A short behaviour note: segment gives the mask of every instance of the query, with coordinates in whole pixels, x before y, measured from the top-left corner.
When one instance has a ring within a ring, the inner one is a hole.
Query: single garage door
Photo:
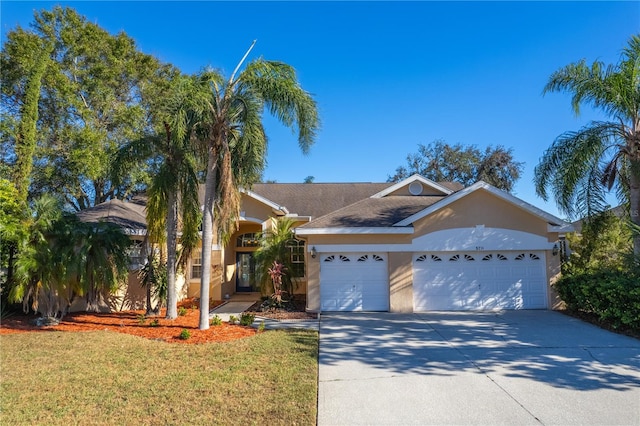
[[[389,311],[389,286],[387,262],[386,254],[359,253],[355,254],[345,253],[347,254],[332,254],[322,255],[320,261],[320,285],[321,311]]]
[[[413,268],[414,311],[443,310],[484,310],[507,309],[546,309],[546,270],[544,252],[540,251],[517,252],[440,252],[414,255]]]

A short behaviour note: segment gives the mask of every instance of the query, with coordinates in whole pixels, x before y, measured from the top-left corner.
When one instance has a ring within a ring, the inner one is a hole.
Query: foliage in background
[[[26,204],[20,196],[15,186],[7,179],[0,178],[0,298],[3,304],[3,312],[7,307],[6,303],[10,290],[13,285],[15,264],[19,242],[26,238],[27,229],[28,209]]]
[[[0,57],[2,115],[0,129],[1,172],[15,171],[12,178],[21,193],[28,183],[30,194],[54,193],[63,199],[67,207],[80,210],[114,198],[124,198],[145,187],[148,180],[146,168],[127,169],[117,185],[113,184],[112,156],[124,142],[141,136],[152,124],[148,100],[159,92],[171,67],[161,65],[156,59],[137,50],[134,41],[123,32],[113,36],[70,9],[56,6],[50,11],[37,11],[30,29],[16,28],[8,33]]]
[[[597,61],[588,66],[584,60],[567,65],[551,75],[543,92],[561,92],[570,94],[573,110],[578,116],[581,106],[588,105],[605,113],[612,121],[593,121],[578,131],[569,131],[560,135],[546,151],[535,169],[536,192],[545,200],[552,196],[560,210],[570,216],[591,216],[607,209],[606,196],[614,187],[619,200],[628,206],[629,217],[636,226],[640,226],[640,35],[633,35],[624,49],[619,62],[613,66]],[[633,245],[636,256],[640,256],[640,236],[635,236]]]
[[[442,140],[437,140],[428,145],[419,144],[418,153],[407,155],[407,165],[398,167],[394,175],[388,178],[388,182],[398,182],[414,174],[419,174],[435,182],[458,182],[465,186],[469,186],[481,180],[506,191],[510,192],[521,175],[524,163],[513,161],[513,149],[507,149],[502,146],[493,147],[489,145],[483,152],[474,145],[464,146],[460,144],[451,145]]]
[[[586,219],[582,222],[581,233],[568,233],[567,238],[571,253],[570,257],[562,266],[562,274],[577,274],[589,271],[606,270],[620,271],[632,269],[633,263],[632,231],[629,225],[629,220],[624,217],[618,217],[611,209]]]

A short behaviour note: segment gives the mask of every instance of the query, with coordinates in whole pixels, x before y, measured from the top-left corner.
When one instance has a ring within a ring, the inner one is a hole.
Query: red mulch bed
[[[37,332],[52,331],[75,332],[106,330],[117,332],[173,343],[185,343],[189,344],[200,343],[223,342],[239,339],[253,335],[257,332],[254,328],[224,323],[217,326],[212,326],[207,330],[198,330],[199,314],[196,301],[189,299],[178,304],[187,309],[186,315],[180,316],[174,320],[165,319],[166,309],[161,310],[160,315],[146,317],[144,323],[139,320],[144,311],[128,311],[108,313],[74,313],[64,316],[59,325],[47,326],[38,326],[33,323],[35,316],[15,315],[2,320],[0,327],[0,335],[25,332]],[[184,328],[190,332],[190,338],[183,340],[178,337]],[[211,308],[218,305],[223,302],[211,302]],[[157,319],[157,325],[150,325]]]

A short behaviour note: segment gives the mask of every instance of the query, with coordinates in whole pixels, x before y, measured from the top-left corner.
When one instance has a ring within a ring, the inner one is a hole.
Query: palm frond
[[[307,153],[314,141],[319,127],[319,120],[316,103],[308,92],[304,91],[298,82],[295,69],[284,63],[272,61],[267,61],[260,59],[250,63],[239,78],[240,84],[249,87],[262,99],[272,115],[287,127],[297,130],[299,145],[303,153]]]
[[[603,176],[601,161],[608,153],[613,157],[617,156],[619,151],[610,152],[609,146],[616,146],[615,142],[619,137],[620,128],[615,123],[603,122],[593,122],[577,132],[565,132],[556,139],[550,148],[546,150],[534,172],[534,180],[537,194],[546,200],[550,194],[546,191],[550,190],[560,210],[572,217],[576,214],[596,209],[606,197],[601,184]],[[613,177],[618,175],[614,172]]]

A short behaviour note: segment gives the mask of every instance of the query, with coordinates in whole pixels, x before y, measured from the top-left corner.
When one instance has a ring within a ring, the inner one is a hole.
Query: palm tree
[[[128,274],[129,260],[128,250],[131,244],[130,238],[122,232],[119,226],[109,222],[89,223],[81,223],[74,221],[73,225],[76,230],[75,248],[72,260],[73,269],[69,272],[74,273],[75,279],[69,277],[68,282],[77,282],[77,289],[73,289],[78,296],[85,296],[88,311],[98,311],[100,299],[118,289],[119,285],[125,282]]]
[[[162,131],[158,134],[130,142],[121,149],[118,156],[118,170],[125,169],[133,163],[147,161],[153,157],[160,163],[148,191],[147,218],[149,240],[155,244],[167,243],[167,293],[167,305],[166,318],[173,319],[178,317],[177,309],[176,276],[178,263],[184,263],[199,240],[198,229],[201,219],[198,197],[198,169],[195,131],[203,112],[197,109],[203,104],[197,94],[203,91],[199,80],[191,77],[178,76],[158,107],[158,120],[162,121]],[[182,256],[178,259],[177,237],[179,228],[181,233]]]
[[[52,196],[46,194],[34,201],[33,214],[28,220],[26,227],[26,234],[19,243],[19,255],[16,262],[16,282],[10,293],[10,299],[15,302],[22,302],[26,313],[30,308],[36,311],[40,310],[44,316],[53,317],[60,311],[58,295],[67,295],[65,290],[66,264],[65,259],[68,252],[68,244],[63,250],[62,243],[68,243],[69,239],[64,237],[60,229],[60,223],[63,217],[59,202]],[[45,302],[45,306],[40,306],[40,301]]]
[[[566,92],[572,94],[572,105],[575,113],[579,114],[581,105],[586,104],[601,110],[611,117],[612,121],[594,121],[576,132],[566,132],[559,136],[545,153],[535,170],[535,182],[537,194],[547,201],[549,189],[553,195],[560,210],[571,216],[578,214],[592,216],[606,208],[605,196],[608,191],[615,187],[618,198],[629,203],[629,216],[635,227],[640,226],[640,35],[633,35],[624,49],[619,64],[606,66],[597,60],[589,67],[584,60],[566,66],[553,73],[544,89],[544,93],[551,92]],[[634,253],[640,257],[640,235],[634,235]]]
[[[254,45],[255,40],[226,82],[219,73],[207,72],[210,89],[205,127],[206,159],[207,159],[202,234],[202,267],[199,329],[209,329],[209,291],[211,260],[210,252],[213,241],[214,215],[219,238],[228,237],[235,228],[240,206],[239,186],[249,186],[259,179],[264,166],[266,147],[266,137],[262,123],[262,116],[265,108],[283,124],[298,132],[299,145],[303,153],[307,153],[314,140],[319,124],[316,104],[311,95],[301,88],[294,69],[287,64],[259,59],[252,61],[240,72],[239,71]],[[248,162],[241,161],[243,157],[252,160]]]
[[[294,222],[289,218],[281,218],[274,222],[272,228],[262,233],[260,240],[260,246],[255,253],[257,276],[257,280],[262,290],[263,294],[270,290],[272,286],[272,279],[269,270],[276,262],[281,265],[284,272],[282,275],[282,289],[291,295],[295,284],[294,267],[292,263],[290,247],[291,243],[296,241],[294,233]]]

